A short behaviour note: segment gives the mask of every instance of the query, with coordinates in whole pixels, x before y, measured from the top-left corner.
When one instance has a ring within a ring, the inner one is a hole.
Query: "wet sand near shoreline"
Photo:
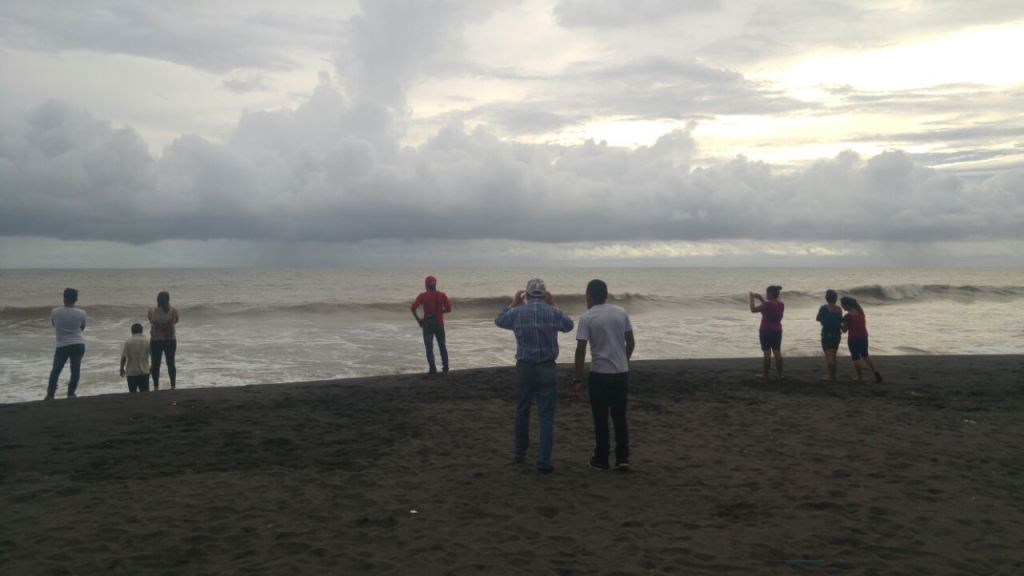
[[[785,381],[759,382],[760,359],[643,361],[633,364],[630,385],[632,472],[596,471],[587,466],[594,439],[588,402],[571,398],[566,364],[556,422],[554,473],[545,476],[512,461],[513,370],[507,367],[456,371],[443,378],[406,375],[340,381],[111,395],[0,406],[0,572],[7,574],[559,574],[1024,574],[1024,356],[877,357],[886,384],[820,383],[822,358],[788,358]],[[840,375],[849,378],[853,368],[841,360]]]

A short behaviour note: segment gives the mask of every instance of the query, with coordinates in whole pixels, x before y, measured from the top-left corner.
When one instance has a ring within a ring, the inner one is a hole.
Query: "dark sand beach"
[[[345,381],[114,395],[0,406],[0,574],[168,574],[886,574],[1024,574],[1024,356],[877,357],[889,382],[882,384],[818,383],[825,364],[821,358],[787,358],[787,381],[759,383],[760,359],[636,362],[632,370],[630,414],[633,472],[592,471],[587,464],[593,442],[589,405],[571,398],[565,377],[556,422],[554,475],[538,475],[531,466],[512,463],[513,368],[456,371],[445,378],[398,376]],[[839,374],[853,372],[846,358]]]

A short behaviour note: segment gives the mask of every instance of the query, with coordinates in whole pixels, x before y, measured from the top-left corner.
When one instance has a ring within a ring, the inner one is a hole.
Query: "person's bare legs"
[[[775,359],[776,370],[780,381],[783,377],[783,358],[781,353],[781,349],[775,349],[771,352],[773,352]]]
[[[170,340],[165,342],[165,347],[164,351],[165,355],[168,376],[170,381],[170,388],[174,391],[176,384],[176,367],[175,362],[176,340]]]
[[[866,355],[863,358],[868,365],[871,369],[875,377],[875,381],[879,383],[882,382],[882,378],[879,372],[870,356]]]
[[[769,378],[769,374],[771,365],[771,350],[766,350],[762,353],[764,354],[763,363],[763,380],[767,383]]]
[[[863,383],[863,369],[862,364],[860,360],[854,360],[853,362],[857,375],[856,382]]]
[[[837,350],[834,349],[824,350],[827,367],[827,376],[822,380],[829,381],[835,381],[837,369],[837,359],[836,361]]]

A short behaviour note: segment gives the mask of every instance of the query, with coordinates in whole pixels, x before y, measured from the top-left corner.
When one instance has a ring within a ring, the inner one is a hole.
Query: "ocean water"
[[[0,270],[0,403],[34,400],[43,397],[55,340],[48,316],[67,286],[80,290],[79,305],[88,312],[87,343],[79,395],[127,391],[118,374],[120,347],[134,321],[143,323],[158,291],[167,290],[180,313],[177,360],[179,387],[231,386],[426,371],[420,333],[407,308],[429,272],[453,301],[453,313],[446,318],[452,369],[513,364],[514,337],[493,325],[493,318],[532,275],[543,277],[559,305],[575,319],[585,308],[583,292],[590,278],[608,281],[612,300],[630,312],[637,340],[636,359],[735,357],[758,358],[758,316],[749,312],[746,295],[776,282],[784,287],[784,355],[820,355],[818,324],[813,320],[827,287],[855,297],[865,306],[873,354],[987,354],[1024,353],[1024,269],[834,269],[722,268],[514,269],[368,270]],[[562,361],[571,361],[575,337],[562,335]],[[65,367],[58,394],[62,393],[69,373]]]

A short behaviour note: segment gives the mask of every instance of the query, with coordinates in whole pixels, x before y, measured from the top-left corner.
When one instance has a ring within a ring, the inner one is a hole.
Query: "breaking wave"
[[[1024,297],[1024,287],[1018,286],[989,286],[930,284],[926,285],[914,284],[899,284],[897,285],[868,285],[855,287],[845,292],[857,299],[881,304],[888,303],[922,300],[950,300],[967,302],[976,300],[989,301],[998,301],[1015,299]]]
[[[263,318],[277,316],[367,316],[408,314],[409,301],[384,302],[320,302],[259,304],[236,302],[211,303],[177,306],[182,316],[194,320],[213,320],[227,318]],[[982,301],[1005,301],[1024,298],[1024,286],[989,286],[929,284],[897,284],[893,285],[866,285],[836,290],[842,295],[850,295],[867,304],[881,305],[923,301],[946,300],[963,302]],[[609,302],[622,306],[628,310],[639,312],[668,308],[683,308],[745,305],[748,297],[745,292],[692,298],[632,293],[609,295]],[[507,295],[470,298],[452,297],[453,307],[462,318],[487,317],[497,313],[511,298]],[[148,307],[141,305],[100,305],[83,305],[90,317],[97,319],[145,319]],[[0,307],[0,321],[7,325],[24,322],[47,321],[54,306],[30,306],[26,307]],[[818,302],[823,299],[823,291],[783,290],[782,299],[789,303]],[[584,308],[584,294],[564,294],[556,297],[560,307],[579,312]]]

